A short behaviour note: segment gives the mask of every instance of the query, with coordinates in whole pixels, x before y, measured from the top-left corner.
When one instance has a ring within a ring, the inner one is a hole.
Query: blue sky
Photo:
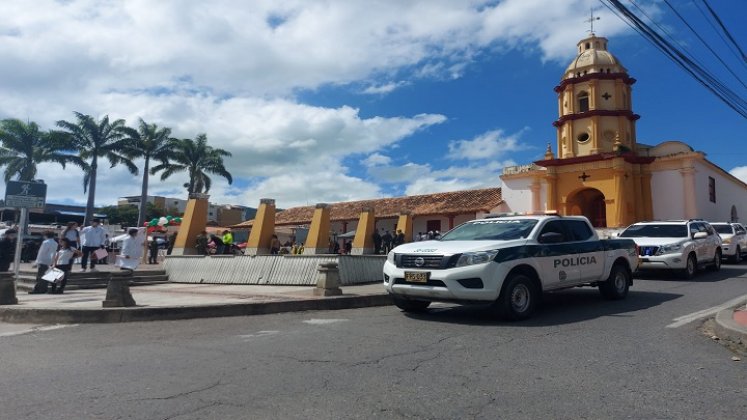
[[[609,48],[638,81],[634,86],[634,111],[642,116],[638,123],[638,142],[650,144],[679,139],[706,153],[713,162],[747,180],[746,120],[714,97],[595,0],[411,1],[382,1],[373,8],[366,1],[259,1],[237,6],[235,2],[162,1],[132,0],[115,5],[95,0],[38,1],[32,9],[20,0],[0,3],[0,53],[13,65],[0,68],[0,116],[35,120],[49,129],[57,119],[72,119],[72,111],[123,118],[133,124],[138,117],[171,127],[179,137],[192,137],[205,131],[212,144],[234,152],[227,165],[237,181],[231,186],[217,179],[211,192],[215,201],[255,206],[261,197],[276,198],[280,207],[305,204],[501,185],[499,176],[504,165],[528,163],[541,157],[548,141],[555,147],[556,96],[553,90],[575,53],[575,43],[586,36],[588,9],[595,6],[601,18],[595,25],[597,35],[609,37]],[[636,2],[745,98],[747,91],[725,72],[661,1]],[[84,203],[80,171],[45,165],[41,175],[50,183],[51,201]],[[103,171],[96,204],[112,204],[118,196],[138,194],[139,182],[120,168]],[[747,66],[737,62],[688,0],[670,0],[742,77],[747,81]],[[736,39],[747,48],[747,32],[740,18],[747,15],[747,2],[710,0]],[[150,184],[152,193],[181,196],[183,177]]]

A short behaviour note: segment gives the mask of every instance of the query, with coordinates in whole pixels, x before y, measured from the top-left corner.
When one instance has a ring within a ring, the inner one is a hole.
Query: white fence
[[[338,262],[341,285],[368,283],[381,281],[383,267],[386,257],[373,255],[286,255],[228,256],[168,256],[165,260],[164,267],[169,277],[169,281],[179,283],[281,285],[316,285],[317,268],[320,263]]]

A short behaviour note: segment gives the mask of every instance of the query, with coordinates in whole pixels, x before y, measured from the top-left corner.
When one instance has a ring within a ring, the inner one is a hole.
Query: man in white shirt
[[[124,239],[118,264],[122,270],[134,270],[138,266],[143,250],[143,241],[138,235],[138,228],[130,228],[128,231],[128,236]]]
[[[83,245],[82,250],[83,253],[81,261],[82,267],[82,271],[85,272],[87,268],[87,264],[90,256],[90,267],[92,272],[96,271],[95,266],[97,259],[95,255],[93,255],[95,251],[103,247],[106,239],[106,230],[100,226],[100,221],[97,219],[93,219],[91,225],[82,229],[80,233],[81,241]]]
[[[53,260],[58,247],[58,245],[54,238],[56,236],[54,232],[50,231],[46,231],[44,234],[45,239],[40,246],[35,262],[37,269],[36,284],[33,290],[28,292],[31,294],[42,294],[47,293],[49,283],[41,278],[48,271],[49,267],[53,264]]]

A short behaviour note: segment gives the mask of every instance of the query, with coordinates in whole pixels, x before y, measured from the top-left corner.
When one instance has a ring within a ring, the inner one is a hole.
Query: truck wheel
[[[498,299],[494,304],[496,311],[503,318],[510,321],[515,321],[527,319],[534,313],[540,297],[540,294],[531,278],[521,274],[516,274],[507,279],[504,289]]]
[[[619,300],[623,299],[627,296],[631,279],[631,273],[622,264],[615,264],[612,268],[609,276],[607,280],[599,284],[599,288],[600,292],[605,299],[614,300]]]
[[[686,268],[682,270],[681,275],[684,279],[688,280],[693,279],[696,273],[697,269],[697,263],[696,258],[694,254],[689,254],[687,259]]]
[[[735,264],[739,264],[741,261],[742,257],[741,252],[742,252],[739,246],[737,246],[735,255],[732,257],[731,262]]]
[[[431,302],[427,301],[415,300],[411,300],[396,296],[392,296],[394,304],[400,309],[405,312],[424,312],[430,304]]]
[[[718,271],[721,269],[721,265],[722,255],[721,250],[717,249],[715,253],[713,262],[712,263],[709,267],[711,271]]]

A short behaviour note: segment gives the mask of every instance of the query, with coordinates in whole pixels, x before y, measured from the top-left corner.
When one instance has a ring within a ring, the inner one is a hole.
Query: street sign
[[[47,185],[42,182],[32,182],[10,181],[6,184],[5,203],[5,207],[20,208],[43,208],[45,204]]]

